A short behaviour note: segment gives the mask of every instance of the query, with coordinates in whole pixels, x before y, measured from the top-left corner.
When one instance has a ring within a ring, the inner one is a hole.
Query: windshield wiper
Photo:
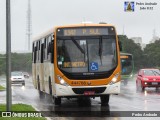
[[[103,51],[102,44],[102,37],[100,37],[99,44],[99,55],[101,63],[102,66],[102,49]]]
[[[85,54],[85,52],[77,42],[76,40],[71,37],[72,42],[74,43],[81,52],[81,53]]]

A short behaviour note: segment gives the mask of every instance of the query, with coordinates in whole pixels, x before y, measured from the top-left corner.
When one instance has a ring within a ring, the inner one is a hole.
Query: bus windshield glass
[[[97,37],[58,37],[57,40],[57,55],[58,67],[62,70],[66,72],[72,73],[76,73],[83,72],[81,73],[88,72],[102,72],[109,71],[117,66],[117,58],[116,45],[116,41],[115,37],[110,37],[101,36]]]
[[[69,73],[76,73],[74,74],[80,73],[84,74],[93,73],[97,74],[101,73],[105,74],[110,71],[116,68],[118,62],[117,61],[118,57],[117,59],[116,39],[116,35],[114,27],[110,26],[100,27],[95,26],[91,27],[83,27],[59,28],[58,27],[56,36],[57,44],[57,62],[58,68],[62,71]]]
[[[121,63],[122,71],[122,75],[128,75],[132,73],[133,68],[133,64],[132,55],[121,55]]]

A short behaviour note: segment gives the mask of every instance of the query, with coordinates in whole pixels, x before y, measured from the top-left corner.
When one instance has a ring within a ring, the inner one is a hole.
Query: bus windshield
[[[133,69],[133,65],[132,61],[133,63],[132,56],[133,55],[121,55],[121,61],[122,73],[120,74],[124,75],[128,75],[132,73]]]
[[[98,72],[102,72],[109,71],[117,66],[117,58],[116,41],[115,36],[113,37],[108,37],[102,36],[96,37],[91,36],[89,37],[83,36],[79,37],[58,37],[57,40],[57,62],[59,69],[60,69],[66,72],[73,73],[88,73],[94,72],[94,73]]]

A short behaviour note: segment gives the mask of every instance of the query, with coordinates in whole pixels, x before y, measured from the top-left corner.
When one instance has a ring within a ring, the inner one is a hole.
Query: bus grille
[[[75,94],[84,94],[85,91],[94,91],[96,93],[94,94],[103,93],[105,91],[106,87],[97,87],[95,88],[72,88],[72,90],[73,90]]]

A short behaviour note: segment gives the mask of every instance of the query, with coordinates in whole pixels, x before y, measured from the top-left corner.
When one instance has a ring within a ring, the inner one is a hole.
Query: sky
[[[41,33],[42,33],[54,27],[54,26],[72,24],[80,23],[84,21],[90,21],[94,23],[104,22],[112,24],[116,27],[118,34],[124,34],[128,36],[128,38],[133,37],[142,37],[142,42],[146,44],[152,39],[153,35],[153,30],[156,29],[156,35],[160,37],[160,0],[130,0],[134,2],[134,12],[124,12],[124,2],[129,0],[31,0],[32,18],[32,37],[34,37]],[[23,51],[27,50],[26,29],[27,4],[28,0],[10,0],[11,2],[11,47],[12,51]],[[0,52],[5,51],[6,49],[6,6],[6,0],[0,0]],[[140,10],[140,7],[153,7],[153,10]],[[145,4],[145,2],[150,3],[157,3],[157,5],[140,5],[140,2]]]

